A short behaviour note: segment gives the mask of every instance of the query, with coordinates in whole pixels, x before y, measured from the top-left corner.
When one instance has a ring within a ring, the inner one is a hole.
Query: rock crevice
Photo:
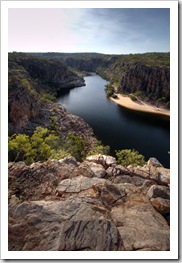
[[[9,164],[9,250],[50,250],[82,251],[86,250],[95,251],[117,251],[156,250],[161,251],[170,249],[170,232],[169,223],[166,219],[166,215],[170,216],[170,187],[159,185],[152,180],[158,168],[169,179],[169,172],[163,167],[153,165],[152,159],[144,166],[139,168],[143,170],[152,170],[151,179],[136,178],[122,172],[114,176],[111,171],[107,172],[109,168],[118,167],[113,157],[109,156],[103,156],[99,159],[113,160],[107,164],[98,163],[98,156],[90,156],[82,163],[77,163],[75,159],[69,158],[61,160],[54,160],[43,163],[37,163],[27,166],[22,162]],[[97,169],[94,171],[88,162],[104,169],[106,174],[101,179]],[[140,167],[128,167],[134,171]],[[62,193],[61,195],[56,195],[56,191]]]

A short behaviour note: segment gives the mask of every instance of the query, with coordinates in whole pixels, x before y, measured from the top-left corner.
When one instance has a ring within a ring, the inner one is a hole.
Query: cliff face
[[[37,126],[41,126],[50,129],[56,128],[62,136],[66,136],[69,132],[73,134],[78,135],[81,139],[85,140],[87,145],[89,145],[96,141],[91,127],[80,118],[69,113],[68,113],[64,107],[48,100],[50,94],[57,92],[60,88],[68,88],[83,85],[84,83],[83,79],[79,77],[75,74],[68,70],[68,68],[60,63],[46,60],[39,58],[34,58],[21,54],[10,54],[9,61],[8,98],[8,110],[9,115],[8,122],[10,135],[14,133],[23,133],[28,134],[33,132]]]
[[[102,56],[100,57],[89,57],[83,58],[77,57],[79,58],[73,57],[67,57],[63,59],[63,62],[67,65],[74,68],[78,69],[82,71],[93,72],[97,72],[98,68],[105,68],[109,66],[115,59],[114,57],[106,56]]]
[[[131,93],[135,93],[136,91],[140,91],[146,96],[155,101],[164,97],[165,97],[166,102],[170,100],[170,88],[169,90],[170,82],[170,73],[169,69],[163,69],[165,68],[147,66],[139,63],[135,65],[130,66],[128,70],[123,73],[121,79],[120,84],[118,88],[118,92]]]
[[[34,83],[33,83],[29,74],[25,69],[20,67],[14,62],[9,68],[8,83],[8,112],[9,134],[17,132],[28,123],[31,119],[39,116],[42,106],[40,102],[40,97],[36,91],[34,87]]]
[[[170,57],[169,53],[147,53],[145,54],[125,55],[117,57],[114,62],[109,65],[108,68],[101,68],[97,71],[102,76],[110,80],[111,85],[115,84],[114,85],[117,92],[120,93],[130,94],[131,93],[136,95],[140,94],[141,99],[149,101],[158,106],[163,106],[169,108],[170,102]]]
[[[170,250],[170,239],[169,216],[170,207],[169,170],[165,168],[156,160],[152,157],[144,167],[129,167],[126,169],[120,165],[116,165],[116,160],[111,156],[98,155],[94,156],[89,156],[84,162],[79,163],[72,157],[67,158],[60,160],[50,160],[44,163],[34,163],[27,167],[23,162],[15,163],[9,163],[9,242],[8,249],[16,251],[85,251],[165,251]]]
[[[45,58],[37,58],[32,56],[28,56],[23,54],[9,54],[9,65],[11,66],[12,63],[16,63],[17,65],[22,66],[28,72],[31,77],[32,78],[37,81],[39,85],[43,84],[47,84],[51,88],[57,91],[58,91],[63,88],[71,88],[81,86],[85,85],[84,84],[84,79],[78,76],[74,73],[68,69],[68,67],[59,61],[47,59]]]

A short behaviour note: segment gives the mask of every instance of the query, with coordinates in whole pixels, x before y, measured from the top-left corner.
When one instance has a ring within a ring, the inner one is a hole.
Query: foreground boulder
[[[103,251],[131,251],[142,250],[155,251],[170,250],[170,231],[169,224],[164,215],[169,214],[169,201],[170,195],[168,186],[159,185],[152,179],[135,176],[126,171],[123,175],[123,167],[120,167],[122,173],[113,175],[110,168],[117,167],[116,163],[100,163],[92,158],[82,163],[77,163],[74,158],[70,157],[62,160],[54,160],[43,163],[35,163],[28,167],[23,163],[9,163],[9,250],[28,251],[38,250],[39,251],[70,251],[78,250]],[[103,176],[101,176],[99,171],[103,171]],[[145,171],[149,168],[145,166]],[[96,167],[99,169],[92,169]]]

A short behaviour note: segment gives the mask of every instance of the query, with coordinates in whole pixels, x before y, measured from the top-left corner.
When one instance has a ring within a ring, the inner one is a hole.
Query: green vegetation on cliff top
[[[61,53],[57,52],[39,53],[34,52],[36,53],[26,53],[33,56],[55,59],[60,59],[64,61],[69,58],[74,58],[74,60],[81,60],[79,59],[86,60],[90,60],[96,58],[101,58],[107,60],[112,58],[114,59],[110,62],[116,61],[116,64],[119,64],[125,61],[133,64],[134,63],[142,63],[149,66],[165,67],[169,67],[170,65],[170,53],[168,52],[150,52],[146,53],[118,55],[112,54],[110,55],[98,53]]]

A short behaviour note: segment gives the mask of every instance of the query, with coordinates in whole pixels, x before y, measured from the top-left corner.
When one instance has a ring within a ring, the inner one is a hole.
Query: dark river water
[[[99,75],[93,74],[94,75],[85,77],[85,86],[77,88],[64,90],[59,94],[58,103],[62,104],[68,111],[83,118],[93,129],[95,134],[105,145],[109,145],[111,148],[111,154],[114,155],[116,150],[125,149],[134,149],[145,156],[146,161],[151,157],[156,157],[164,166],[169,168],[170,164],[170,156],[168,152],[170,149],[170,121],[163,117],[156,115],[129,110],[116,104],[106,97],[105,91],[104,91],[107,81],[101,78]]]

